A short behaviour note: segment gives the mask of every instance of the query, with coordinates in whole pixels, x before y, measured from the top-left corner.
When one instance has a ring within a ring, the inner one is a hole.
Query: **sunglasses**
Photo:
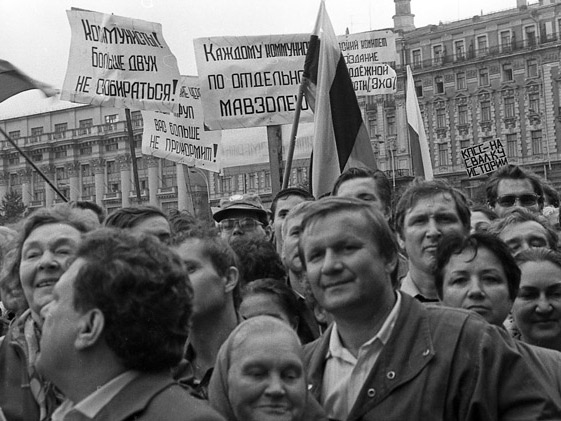
[[[252,218],[246,217],[248,218],[244,218],[238,219],[232,218],[224,219],[218,223],[219,228],[224,231],[230,231],[234,230],[237,225],[241,230],[246,231],[250,231],[255,230],[258,226],[262,226],[263,224],[256,220]]]
[[[500,206],[505,207],[509,207],[514,206],[517,199],[522,207],[526,207],[535,206],[538,202],[539,196],[535,194],[523,194],[521,195],[504,195],[497,198],[497,202]]]

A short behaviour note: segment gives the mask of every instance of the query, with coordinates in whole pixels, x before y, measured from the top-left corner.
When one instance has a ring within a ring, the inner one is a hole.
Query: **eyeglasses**
[[[505,207],[509,207],[513,206],[516,202],[517,199],[522,207],[528,207],[536,205],[538,201],[539,196],[535,194],[524,194],[520,195],[504,195],[497,198],[497,203],[501,206]]]
[[[252,218],[246,217],[248,218],[243,218],[239,219],[233,218],[224,219],[218,223],[219,228],[224,231],[230,231],[234,230],[237,225],[241,230],[246,231],[250,231],[255,230],[258,226],[262,226],[263,224],[256,220]]]

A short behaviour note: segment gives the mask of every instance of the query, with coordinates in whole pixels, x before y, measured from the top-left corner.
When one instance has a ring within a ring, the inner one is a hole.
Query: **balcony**
[[[104,195],[103,199],[106,200],[113,200],[120,199],[121,197],[121,192],[117,191],[115,192],[106,192]]]
[[[144,198],[148,198],[149,196],[149,190],[147,189],[141,189],[141,197]],[[133,199],[137,197],[136,192],[137,191],[133,190],[129,192],[129,198]]]
[[[172,186],[170,187],[166,187],[158,188],[157,196],[173,196],[177,195],[177,186]]]

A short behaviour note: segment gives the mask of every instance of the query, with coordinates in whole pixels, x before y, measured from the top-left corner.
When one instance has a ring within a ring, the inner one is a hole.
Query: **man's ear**
[[[104,315],[99,308],[95,308],[86,312],[81,318],[79,322],[79,331],[74,344],[77,350],[82,350],[88,348],[98,343],[103,331],[105,323]]]
[[[266,236],[266,237],[269,241],[271,239],[273,231],[271,225],[267,225],[262,228],[264,229]]]
[[[234,289],[238,283],[239,279],[239,271],[236,267],[232,266],[230,266],[227,270],[225,277],[226,278],[225,287],[225,292],[228,293],[234,290]]]
[[[397,233],[397,241],[400,248],[400,249],[404,250],[405,248],[405,242],[402,238],[401,234],[399,233]]]

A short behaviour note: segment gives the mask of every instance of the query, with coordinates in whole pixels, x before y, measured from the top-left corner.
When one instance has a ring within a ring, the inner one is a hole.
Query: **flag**
[[[424,128],[422,117],[419,106],[415,89],[413,76],[409,65],[407,65],[406,109],[411,155],[413,169],[415,176],[424,176],[425,180],[433,180],[433,172],[428,142]]]
[[[34,80],[23,73],[10,63],[7,61],[0,59],[0,102],[2,102],[8,98],[21,92],[32,89],[39,89],[47,96],[53,96],[57,92],[47,85]]]
[[[348,167],[364,167],[376,169],[376,163],[368,133],[362,119],[362,116],[345,61],[340,51],[338,41],[326,11],[324,0],[322,0],[314,30],[311,37],[304,68],[304,76],[309,78],[305,94],[308,103],[314,112],[314,135],[310,174],[311,178],[312,193],[317,197],[330,192],[338,176]]]

